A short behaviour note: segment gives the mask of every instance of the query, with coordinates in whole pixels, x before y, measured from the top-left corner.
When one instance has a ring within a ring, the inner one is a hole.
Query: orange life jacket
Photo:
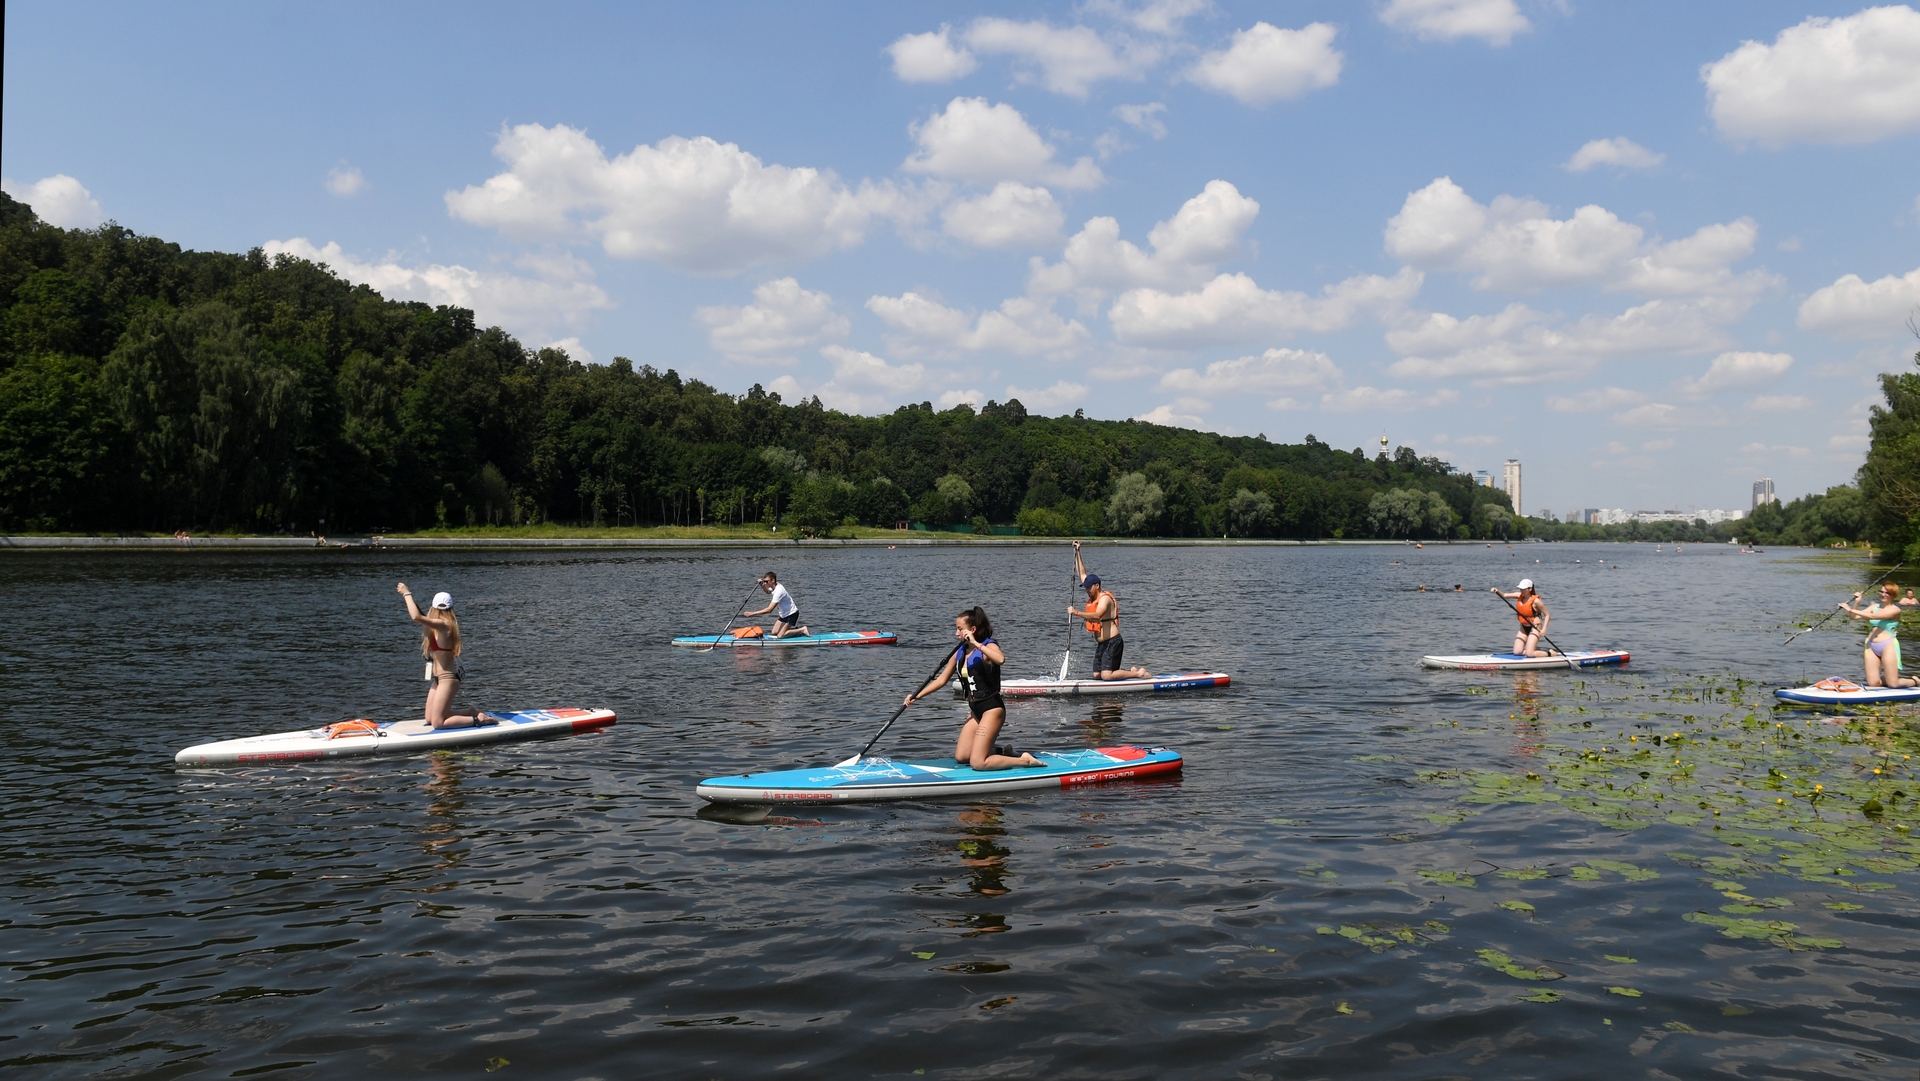
[[[736,628],[731,635],[736,639],[756,638],[764,636],[764,629],[758,626]]]
[[[1109,611],[1110,615],[1104,619],[1088,619],[1084,621],[1085,630],[1098,636],[1103,622],[1117,622],[1117,601],[1112,594],[1103,590],[1102,597],[1110,601]]]
[[[1524,628],[1531,628],[1535,621],[1535,610],[1537,597],[1529,596],[1519,601],[1515,606],[1520,625]]]

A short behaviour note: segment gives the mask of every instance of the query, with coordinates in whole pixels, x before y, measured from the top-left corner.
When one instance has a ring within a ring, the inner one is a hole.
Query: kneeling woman
[[[1888,582],[1881,587],[1878,603],[1870,602],[1860,608],[1841,603],[1840,608],[1854,618],[1865,620],[1870,627],[1863,656],[1868,687],[1909,688],[1920,686],[1920,679],[1901,676],[1901,650],[1897,635],[1905,602],[1900,597],[1898,585]],[[1864,598],[1864,593],[1855,593],[1854,600],[1857,605]]]
[[[498,721],[479,711],[457,714],[448,712],[465,670],[457,662],[462,646],[457,617],[452,610],[452,598],[448,592],[436,593],[428,613],[421,612],[407,586],[400,582],[396,589],[405,599],[410,619],[424,628],[422,651],[428,661],[429,692],[426,705],[426,719],[434,729],[445,729],[494,725]]]
[[[988,616],[978,605],[955,618],[955,637],[961,641],[938,675],[903,702],[903,707],[945,686],[955,673],[956,662],[967,693],[970,716],[960,732],[953,757],[977,770],[996,770],[1019,766],[1038,766],[1044,764],[1026,752],[1016,756],[995,753],[994,742],[1005,720],[1005,706],[1000,694],[1000,670],[1006,659],[1003,651],[994,641]]]

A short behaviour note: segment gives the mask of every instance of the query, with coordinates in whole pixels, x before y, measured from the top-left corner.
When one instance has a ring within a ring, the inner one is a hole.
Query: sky
[[[1381,439],[1497,476],[1508,457],[1524,463],[1524,510],[1744,508],[1762,475],[1786,498],[1850,481],[1861,460],[1879,372],[1907,370],[1917,343],[1906,322],[1920,307],[1920,9],[1768,0],[1363,0],[1246,4],[1200,0],[1083,0],[1079,4],[141,4],[17,2],[6,5],[3,184],[55,225],[118,224],[202,250],[282,252],[317,260],[394,298],[471,306],[482,321],[593,364],[624,356],[741,394],[753,384],[854,412],[1019,398],[1031,412],[1145,420],[1229,434],[1377,449]]]

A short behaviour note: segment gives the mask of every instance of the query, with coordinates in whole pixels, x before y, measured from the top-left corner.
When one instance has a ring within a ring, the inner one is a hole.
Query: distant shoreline
[[[576,549],[829,548],[873,548],[955,546],[1066,546],[1073,538],[1039,537],[970,537],[963,534],[928,534],[918,531],[893,537],[823,538],[818,539],[725,537],[539,537],[411,536],[368,538],[329,538],[324,547],[311,538],[275,536],[215,536],[184,539],[162,536],[0,536],[0,550],[31,551],[72,550],[286,550],[327,551]],[[1079,538],[1091,545],[1125,547],[1242,547],[1411,546],[1416,542],[1388,539],[1128,538]],[[1416,543],[1428,546],[1485,546],[1487,541],[1425,540]]]

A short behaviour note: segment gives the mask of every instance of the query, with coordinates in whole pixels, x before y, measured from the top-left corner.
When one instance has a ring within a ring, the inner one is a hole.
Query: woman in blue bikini
[[[1904,688],[1920,687],[1920,679],[1901,676],[1901,655],[1897,632],[1905,606],[1896,584],[1889,582],[1882,585],[1878,601],[1859,608],[1842,603],[1839,607],[1854,618],[1865,620],[1870,627],[1863,655],[1868,687]],[[1864,593],[1856,593],[1853,598],[1856,604],[1862,600]]]

